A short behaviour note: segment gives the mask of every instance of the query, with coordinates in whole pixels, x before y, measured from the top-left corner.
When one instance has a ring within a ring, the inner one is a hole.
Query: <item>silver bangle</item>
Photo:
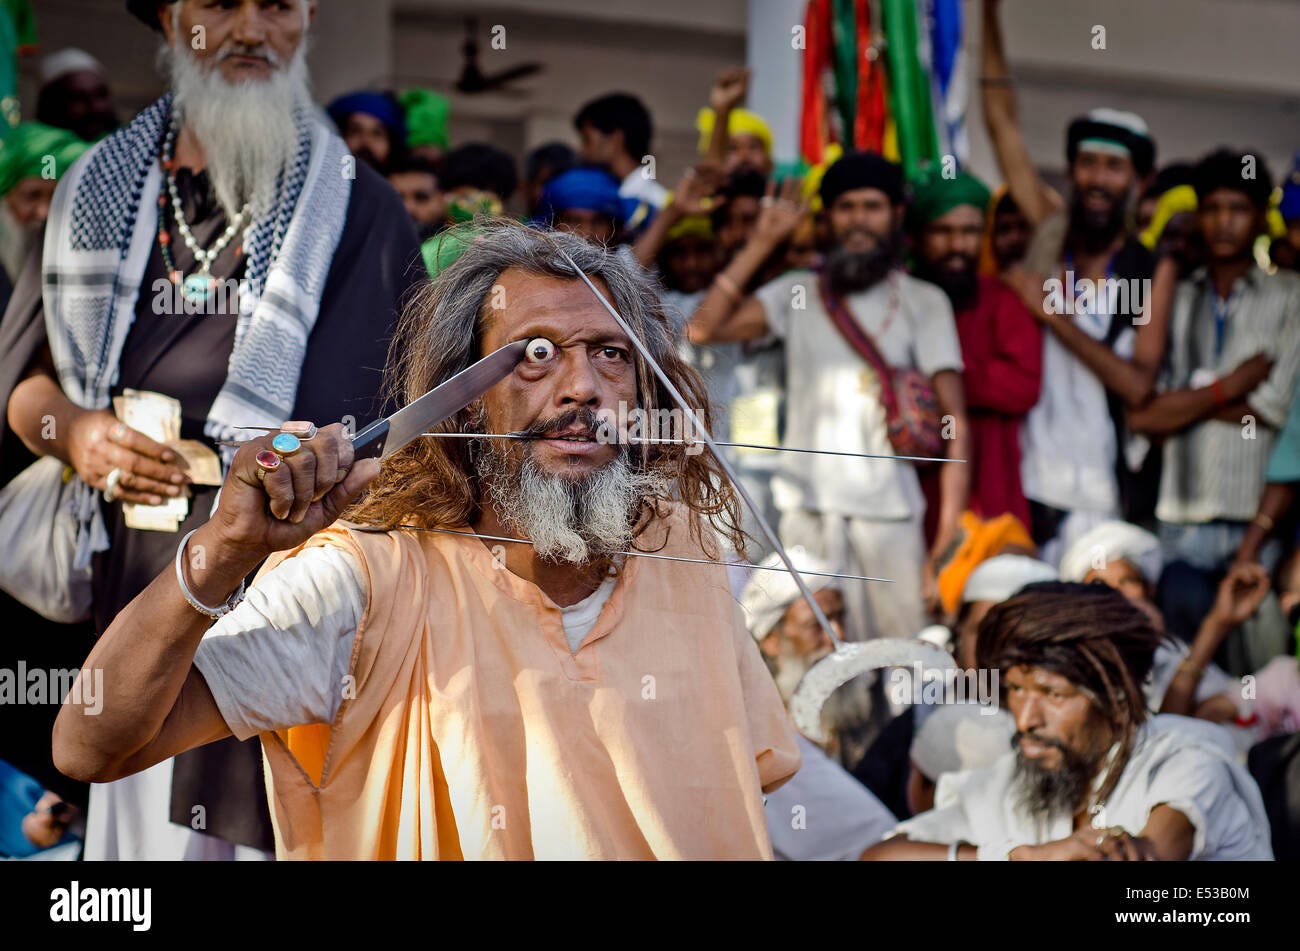
[[[960,844],[959,842],[954,842],[949,845],[947,860],[950,861],[958,861],[958,852]]]
[[[183,537],[178,547],[175,564],[178,585],[182,594],[190,606],[198,612],[214,620],[219,619],[230,613],[245,597],[245,582],[241,579],[240,585],[226,600],[222,605],[216,608],[207,607],[196,598],[187,585],[183,569],[183,555],[187,542],[198,529],[193,529]]]

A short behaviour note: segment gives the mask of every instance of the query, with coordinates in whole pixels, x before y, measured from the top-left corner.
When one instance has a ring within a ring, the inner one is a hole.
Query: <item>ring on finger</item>
[[[264,481],[267,474],[272,473],[278,470],[282,462],[281,456],[271,450],[262,450],[257,453],[254,460],[258,467],[257,472],[259,481]]]
[[[121,443],[127,437],[129,430],[125,423],[119,422],[114,425],[110,431],[110,437],[112,441]]]
[[[294,436],[301,442],[309,441],[315,437],[319,431],[317,426],[311,422],[304,424],[286,424],[281,430],[281,432]]]
[[[105,501],[112,503],[117,497],[119,484],[123,476],[123,469],[119,467],[115,467],[107,475],[105,487],[103,494]]]
[[[301,439],[292,433],[280,432],[272,440],[271,447],[281,458],[293,456],[301,449]]]

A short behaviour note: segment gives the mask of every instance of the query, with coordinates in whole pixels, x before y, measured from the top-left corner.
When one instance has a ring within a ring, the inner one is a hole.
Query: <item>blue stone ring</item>
[[[299,451],[301,447],[301,442],[299,438],[291,433],[281,432],[274,437],[271,444],[273,450],[282,457],[287,457],[291,456]]]

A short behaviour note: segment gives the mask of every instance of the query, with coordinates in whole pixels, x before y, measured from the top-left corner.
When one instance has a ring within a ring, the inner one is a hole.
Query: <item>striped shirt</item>
[[[1265,480],[1265,472],[1277,430],[1284,424],[1291,402],[1300,354],[1300,275],[1282,271],[1271,275],[1256,266],[1239,281],[1224,308],[1205,268],[1177,286],[1171,322],[1166,389],[1197,388],[1225,375],[1257,353],[1265,353],[1274,361],[1270,375],[1246,397],[1252,417],[1234,423],[1207,419],[1166,440],[1157,517],[1168,523],[1200,523],[1218,519],[1248,522],[1254,515]],[[1216,331],[1216,323],[1221,323],[1221,337]]]

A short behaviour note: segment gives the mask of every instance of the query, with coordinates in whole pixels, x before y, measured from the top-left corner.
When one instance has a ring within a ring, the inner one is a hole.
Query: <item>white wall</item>
[[[1007,54],[1020,98],[1020,117],[1030,152],[1041,168],[1063,170],[1065,129],[1072,117],[1100,105],[1137,111],[1147,122],[1158,144],[1157,163],[1195,158],[1220,145],[1257,149],[1267,159],[1275,178],[1282,176],[1300,142],[1300,71],[1296,64],[1296,45],[1300,37],[1300,4],[1294,0],[1089,0],[1084,4],[1063,0],[1002,0],[1002,22]],[[983,131],[978,104],[978,56],[972,61],[972,90],[976,93],[970,116],[973,167],[993,182],[1000,179]],[[967,0],[963,5],[972,41],[978,43],[980,3]],[[1106,50],[1093,50],[1093,27],[1105,27]]]

